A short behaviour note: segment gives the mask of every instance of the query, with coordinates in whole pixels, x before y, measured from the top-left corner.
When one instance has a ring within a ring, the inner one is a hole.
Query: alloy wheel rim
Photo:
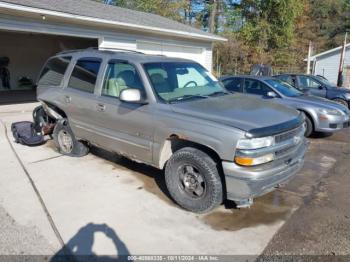
[[[61,130],[58,135],[58,140],[61,150],[65,153],[71,153],[73,149],[73,140],[70,134],[64,130]]]
[[[179,185],[181,190],[189,196],[194,199],[198,199],[203,197],[205,195],[206,191],[206,184],[203,176],[196,167],[193,166],[189,164],[186,164],[179,167],[178,172],[180,183]]]

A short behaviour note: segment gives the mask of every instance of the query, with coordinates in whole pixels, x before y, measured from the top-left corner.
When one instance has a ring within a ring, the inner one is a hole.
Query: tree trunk
[[[210,3],[211,8],[210,12],[209,21],[209,32],[211,33],[215,33],[216,29],[216,24],[217,18],[216,20],[217,15],[218,5],[218,0],[211,0]]]

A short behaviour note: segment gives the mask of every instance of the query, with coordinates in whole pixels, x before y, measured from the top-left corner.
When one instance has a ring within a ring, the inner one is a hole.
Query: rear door
[[[96,129],[94,120],[96,112],[96,99],[95,88],[99,81],[99,72],[101,68],[102,59],[95,57],[83,57],[76,60],[73,68],[63,93],[63,103],[65,103],[70,125],[74,133],[78,138],[85,139],[95,143],[97,130]]]
[[[151,106],[150,104],[144,104],[128,103],[120,101],[119,97],[122,90],[131,88],[134,89],[139,89],[145,99],[146,93],[139,74],[135,66],[127,61],[117,60],[110,60],[106,67],[101,87],[100,94],[94,104],[96,109],[96,114],[95,121],[99,134],[97,143],[105,148],[128,156],[134,159],[146,162],[151,163],[152,159],[152,149],[154,128]]]

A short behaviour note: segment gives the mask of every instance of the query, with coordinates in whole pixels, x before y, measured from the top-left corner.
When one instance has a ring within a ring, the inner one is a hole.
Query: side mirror
[[[277,96],[277,94],[275,92],[271,91],[267,93],[266,96],[268,98],[276,98]]]
[[[321,85],[317,88],[321,90],[327,89],[323,86]]]
[[[129,103],[135,103],[144,104],[145,102],[142,98],[142,97],[141,93],[139,89],[125,89],[121,91],[119,98],[121,101]]]

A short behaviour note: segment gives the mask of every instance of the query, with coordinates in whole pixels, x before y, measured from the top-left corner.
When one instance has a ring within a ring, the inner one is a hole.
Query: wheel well
[[[314,130],[315,126],[314,121],[312,117],[308,112],[301,109],[299,109],[299,111],[304,113],[306,116],[307,117],[309,118],[312,124]]]
[[[341,97],[336,97],[332,98],[332,101],[339,100],[340,100],[344,101],[347,105],[349,108],[349,104],[347,100]]]
[[[223,195],[225,200],[227,197],[226,186],[226,182],[222,166],[221,158],[217,152],[208,146],[191,141],[182,138],[176,135],[171,135],[166,141],[164,145],[160,157],[159,166],[162,170],[164,168],[167,162],[175,152],[182,149],[182,148],[189,147],[195,148],[209,155],[217,164],[217,168],[222,181],[223,189]]]
[[[67,114],[64,111],[58,107],[48,102],[44,101],[42,102],[44,103],[49,107],[60,115],[64,118],[67,118]]]
[[[184,139],[176,135],[171,135],[166,141],[164,145],[163,149],[161,153],[159,166],[163,169],[165,165],[172,155],[172,154],[181,149],[186,147],[190,147],[195,148],[204,152],[210,156],[215,162],[220,163],[221,159],[217,152],[211,148],[205,145],[200,144],[195,142]]]

